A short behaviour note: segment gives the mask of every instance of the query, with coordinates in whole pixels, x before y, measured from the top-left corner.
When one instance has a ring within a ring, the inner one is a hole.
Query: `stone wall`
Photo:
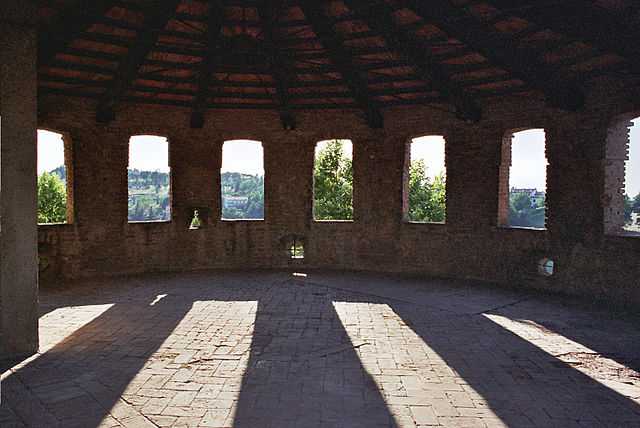
[[[385,129],[369,130],[358,112],[299,112],[297,131],[284,131],[275,112],[211,111],[204,129],[192,130],[188,128],[190,111],[171,107],[122,106],[116,121],[107,126],[94,123],[95,106],[89,100],[50,98],[43,101],[40,127],[69,133],[74,144],[74,224],[39,228],[55,277],[71,278],[159,271],[182,271],[217,268],[324,268],[385,271],[462,278],[473,278],[606,297],[640,304],[640,238],[605,235],[603,202],[605,193],[605,146],[608,127],[615,116],[633,108],[624,95],[624,88],[601,82],[591,93],[587,110],[577,115],[546,109],[541,100],[516,98],[485,103],[485,119],[478,125],[467,125],[440,109],[409,107],[385,111]],[[547,136],[548,190],[547,231],[498,228],[502,141],[506,131],[534,127],[545,128]],[[172,173],[173,219],[171,223],[127,224],[127,154],[130,135],[151,134],[169,137]],[[407,141],[421,135],[444,135],[447,140],[447,224],[410,224],[403,221],[403,171]],[[220,221],[220,172],[223,141],[243,138],[262,141],[265,155],[265,221]],[[315,143],[328,138],[348,138],[354,142],[354,222],[313,222],[312,217],[312,174]],[[289,260],[283,238],[293,234],[305,237],[305,261]],[[199,230],[187,229],[195,207],[209,211],[207,225]],[[544,256],[556,261],[556,274],[548,278],[537,275],[537,262]]]
[[[0,358],[22,356],[35,352],[38,346],[37,259],[36,242],[37,238],[36,219],[36,151],[35,145],[37,114],[36,26],[37,6],[35,1],[3,0],[0,4],[0,116],[1,120],[0,141]]]

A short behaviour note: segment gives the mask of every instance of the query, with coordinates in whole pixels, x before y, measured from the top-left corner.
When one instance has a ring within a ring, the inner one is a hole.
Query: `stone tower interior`
[[[640,138],[631,138],[640,107],[640,8],[635,0],[536,1],[530,0],[207,0],[3,0],[0,5],[0,361],[4,358],[0,426],[216,426],[220,427],[495,426],[640,426],[640,322],[640,228],[626,227],[629,214],[640,226],[640,202],[626,214],[625,187],[640,180]],[[130,221],[130,139],[137,136],[159,136],[166,142],[169,173],[168,216],[160,221]],[[509,223],[514,135],[527,130],[543,131],[544,182],[541,224],[532,228]],[[352,216],[347,219],[317,219],[314,213],[314,172],[318,142],[349,139],[352,149]],[[259,218],[225,219],[224,208],[247,200],[223,198],[224,144],[238,140],[260,142],[263,166],[263,211]],[[442,221],[412,221],[408,215],[412,140],[433,135],[443,140],[446,181]],[[66,209],[62,223],[38,222],[38,130],[61,135],[65,171]],[[475,358],[488,369],[484,372],[468,361]],[[541,403],[535,412],[526,400]]]

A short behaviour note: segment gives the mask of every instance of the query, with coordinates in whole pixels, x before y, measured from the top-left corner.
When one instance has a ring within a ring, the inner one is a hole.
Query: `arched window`
[[[604,210],[605,232],[609,234],[640,234],[640,118],[633,114],[628,114],[617,118],[609,130],[607,139],[605,177],[605,196]]]
[[[71,143],[68,137],[62,134],[46,130],[38,130],[37,138],[38,209],[38,224],[60,224],[73,222],[73,174],[71,156],[72,156]]]
[[[542,229],[546,227],[546,174],[547,170],[546,145],[546,137],[544,129],[529,129],[516,132],[510,132],[505,135],[502,147],[502,157],[500,171],[498,225],[505,227],[517,227]]]
[[[406,221],[422,223],[445,223],[446,217],[446,181],[445,140],[443,136],[425,136],[423,137],[415,138],[409,143],[405,157],[404,176],[404,217]]]
[[[129,144],[128,183],[128,221],[133,223],[138,222],[159,222],[171,220],[171,169],[169,163],[169,143],[166,137],[142,135],[130,137]]]
[[[317,142],[315,150],[313,184],[313,214],[314,220],[325,221],[348,221],[353,220],[353,164],[352,159],[353,145],[351,140],[336,139]]]
[[[244,140],[233,140],[224,142],[223,146],[221,176],[221,220],[264,220],[264,160],[262,143],[258,141]]]

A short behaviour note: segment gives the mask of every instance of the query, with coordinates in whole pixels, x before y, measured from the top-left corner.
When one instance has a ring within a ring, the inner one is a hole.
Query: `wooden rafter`
[[[113,6],[115,2],[114,0],[83,0],[78,4],[74,4],[73,7],[66,8],[59,12],[59,17],[53,25],[45,30],[40,31],[38,35],[38,60],[39,66],[46,66],[51,63],[57,54],[63,52],[75,38],[88,30],[91,25],[99,21]]]
[[[258,5],[258,12],[263,24],[263,30],[266,47],[270,61],[270,67],[276,87],[276,94],[278,99],[280,119],[284,128],[288,130],[295,129],[296,125],[296,121],[290,106],[289,93],[289,88],[294,75],[288,64],[288,60],[283,56],[276,45],[276,28],[278,24],[278,14],[282,7],[282,0],[262,0]]]
[[[467,14],[460,8],[453,5],[447,0],[431,0],[427,2],[420,0],[402,0],[405,5],[413,10],[426,21],[434,23],[451,36],[458,39],[487,58],[493,63],[502,67],[534,88],[541,90],[545,95],[548,104],[564,110],[573,111],[581,109],[584,104],[584,95],[581,89],[573,82],[560,78],[554,70],[538,59],[535,53],[521,47],[513,40],[500,34],[492,27]]]
[[[625,58],[631,66],[634,72],[640,73],[640,48],[637,42],[640,38],[640,29],[634,21],[634,17],[631,12],[623,16],[614,14],[602,7],[590,2],[571,0],[562,2],[534,4],[520,0],[490,0],[488,3],[495,7],[502,8],[509,14],[523,18],[542,28],[547,28],[564,35],[586,42],[603,51],[615,53]],[[640,10],[640,6],[635,6],[636,12]]]
[[[447,100],[455,107],[456,116],[464,120],[475,122],[480,120],[482,113],[480,107],[470,94],[465,91],[457,84],[453,82],[440,64],[432,56],[429,49],[417,40],[413,35],[398,28],[393,19],[393,9],[385,2],[374,2],[367,0],[344,0],[348,7],[364,20],[371,29],[382,35],[389,48],[402,55],[408,61],[414,64],[422,80],[432,84],[442,95]]]
[[[146,58],[157,42],[160,33],[175,13],[179,0],[165,0],[152,2],[146,10],[143,28],[139,31],[135,41],[129,49],[128,55],[119,63],[114,79],[110,87],[103,95],[98,105],[97,118],[99,122],[110,122],[115,116],[114,107],[122,98],[131,84],[135,80],[139,70]]]
[[[205,120],[205,113],[208,106],[208,101],[210,94],[210,88],[215,80],[213,76],[215,61],[215,57],[222,31],[224,16],[223,4],[221,0],[211,0],[209,3],[209,13],[206,32],[207,48],[203,59],[199,68],[197,84],[197,92],[194,98],[193,111],[191,117],[191,128],[203,128]]]
[[[322,10],[322,6],[316,0],[301,0],[300,5],[313,30],[327,51],[330,59],[344,79],[347,85],[350,89],[357,104],[364,112],[368,125],[373,128],[383,128],[383,116],[371,98],[368,92],[368,87],[366,82],[356,69],[352,59],[348,52],[343,46],[343,42],[340,37],[335,31],[331,22],[327,19]]]

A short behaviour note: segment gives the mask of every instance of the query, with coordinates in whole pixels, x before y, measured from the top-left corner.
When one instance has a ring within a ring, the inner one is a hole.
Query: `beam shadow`
[[[192,350],[194,355],[217,353],[224,347],[212,343],[211,329],[219,331],[216,340],[238,343],[242,362],[227,361],[237,367],[228,372],[226,382],[213,401],[199,400],[208,412],[221,411],[221,426],[239,428],[258,427],[397,427],[403,425],[397,408],[415,405],[438,410],[429,394],[437,394],[454,404],[457,391],[472,399],[475,406],[454,409],[443,418],[468,415],[498,419],[506,426],[640,426],[640,405],[554,357],[482,315],[463,315],[380,297],[295,281],[281,274],[223,274],[203,273],[156,277],[130,281],[102,298],[114,305],[37,358],[23,365],[3,381],[9,391],[27,390],[35,403],[18,402],[24,395],[8,400],[11,408],[34,426],[97,427],[107,418],[130,421],[154,418],[138,405],[122,401],[122,395],[135,397],[140,388],[172,389],[168,384],[184,365],[208,374],[188,382],[199,392],[220,374],[192,355],[180,362],[176,353]],[[389,308],[389,314],[379,315],[379,320],[371,320],[366,310],[352,318],[338,312],[335,305],[345,302],[365,308],[381,305]],[[420,391],[420,401],[410,400],[411,391],[395,391],[384,384],[384,378],[402,377],[418,379],[411,387]],[[372,371],[372,360],[396,358],[397,367]],[[237,303],[255,303],[255,312],[235,313]],[[421,364],[411,364],[410,357],[422,353]],[[212,405],[225,401],[232,402],[224,411]],[[100,298],[83,300],[85,304],[99,304]],[[253,323],[253,332],[244,327]]]
[[[640,343],[639,318],[631,319],[627,316],[623,316],[610,310],[604,311],[600,309],[586,308],[581,308],[577,311],[571,306],[567,307],[556,303],[524,302],[518,305],[491,312],[491,313],[502,316],[554,332],[626,367],[640,373]]]
[[[344,300],[348,298],[348,293],[338,293],[317,287],[309,287],[288,280],[269,293],[270,299],[259,299],[254,334],[247,369],[244,373],[233,424],[233,428],[278,428],[293,427],[308,428],[331,427],[360,428],[397,427],[395,420],[384,400],[373,377],[363,367],[358,349],[364,342],[352,342],[332,304],[335,299]]]
[[[433,366],[442,368],[444,363],[468,386],[469,396],[486,406],[507,426],[569,427],[574,426],[618,426],[633,427],[640,426],[640,404],[607,387],[482,315],[455,315],[411,305],[394,303],[390,305],[392,309],[436,357]],[[465,413],[474,415],[474,409],[467,409]],[[446,375],[439,380],[447,380]],[[484,414],[480,408],[478,415]]]
[[[150,304],[158,294],[168,287],[157,286],[150,289],[135,290],[131,295],[110,296],[107,301],[114,302],[111,307],[42,354],[28,361],[3,379],[3,405],[8,405],[28,426],[97,427],[121,401],[121,397],[134,378],[141,372],[147,361],[169,336],[192,307],[192,302],[181,297],[169,295],[152,306]],[[85,304],[96,304],[102,299],[98,298],[80,299]],[[45,314],[63,305],[57,304],[45,307]]]

